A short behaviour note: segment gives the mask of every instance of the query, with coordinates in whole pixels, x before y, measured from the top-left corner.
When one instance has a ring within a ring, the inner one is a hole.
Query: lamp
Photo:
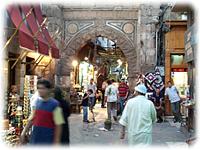
[[[117,61],[120,66],[123,64],[123,63],[119,58]]]
[[[77,60],[73,60],[72,62],[72,66],[75,67],[78,65],[78,61]]]
[[[73,68],[74,66],[74,73],[75,77],[74,75],[75,85],[76,83],[77,74],[76,76],[77,73],[77,69],[78,61],[77,60],[73,60],[72,63]]]

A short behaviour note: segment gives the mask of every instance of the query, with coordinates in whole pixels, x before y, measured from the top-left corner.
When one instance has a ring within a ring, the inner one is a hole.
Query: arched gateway
[[[138,71],[138,64],[136,47],[135,43],[136,43],[135,39],[134,41],[129,38],[126,33],[124,33],[121,31],[113,28],[106,25],[102,25],[98,24],[83,30],[76,34],[76,35],[66,42],[65,48],[62,50],[61,54],[61,58],[59,62],[57,64],[57,76],[57,82],[63,85],[64,86],[71,86],[66,82],[69,82],[70,77],[70,73],[73,69],[72,64],[73,59],[76,57],[77,52],[81,47],[85,45],[88,40],[93,40],[97,37],[96,36],[100,35],[109,39],[113,41],[116,41],[117,46],[122,50],[127,60],[128,64],[128,78],[131,90],[132,89],[133,89],[135,82],[136,75]]]

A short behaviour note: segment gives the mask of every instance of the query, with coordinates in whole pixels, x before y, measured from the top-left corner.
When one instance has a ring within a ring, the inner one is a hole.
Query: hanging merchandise
[[[9,146],[15,146],[19,145],[20,139],[19,135],[16,133],[16,129],[14,127],[10,127],[12,128],[9,128],[9,130],[3,130],[5,131],[1,132],[2,136],[2,140]]]
[[[145,83],[148,88],[149,89],[147,90],[152,92],[157,90],[155,89],[160,89],[158,90],[163,91],[164,89],[164,84],[163,79],[160,73],[160,70],[157,68],[156,67],[154,72],[150,72],[145,74]]]
[[[30,114],[30,99],[35,92],[36,92],[37,86],[37,76],[26,75],[25,77],[24,88],[24,104],[23,111],[24,119],[28,119],[28,118]]]
[[[16,116],[18,103],[19,103],[19,96],[16,94],[12,94],[11,96],[10,94],[8,105],[8,114],[10,122],[13,127],[16,127],[18,123],[17,120]]]

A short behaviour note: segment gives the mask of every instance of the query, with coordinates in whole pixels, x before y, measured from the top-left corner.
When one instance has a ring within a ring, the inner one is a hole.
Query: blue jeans
[[[174,119],[177,121],[181,121],[182,119],[180,112],[180,101],[172,103],[171,102],[171,107],[173,115],[174,115]]]
[[[92,108],[94,107],[95,103],[95,97],[89,97],[89,107]]]
[[[125,97],[119,97],[120,109],[121,114],[122,113],[124,109],[124,107]]]
[[[84,122],[88,121],[88,106],[83,106],[83,120]]]

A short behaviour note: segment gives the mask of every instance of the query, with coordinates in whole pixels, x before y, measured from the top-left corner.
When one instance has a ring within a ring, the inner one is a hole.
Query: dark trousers
[[[107,109],[108,119],[111,120],[112,115],[113,117],[117,117],[117,102],[107,102]]]
[[[105,90],[100,91],[102,92],[102,99],[101,106],[104,107],[105,106],[105,102],[104,98],[105,94]]]
[[[172,103],[171,102],[171,106],[172,112],[174,116],[175,121],[181,121],[182,119],[180,111],[180,101]]]

